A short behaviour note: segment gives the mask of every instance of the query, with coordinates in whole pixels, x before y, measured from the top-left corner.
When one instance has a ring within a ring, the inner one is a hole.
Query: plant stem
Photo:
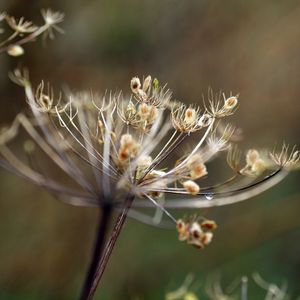
[[[102,255],[104,243],[105,243],[105,238],[107,231],[110,219],[112,212],[112,207],[108,205],[103,207],[102,212],[102,213],[99,218],[99,224],[96,232],[96,236],[93,253],[91,261],[89,267],[81,293],[80,298],[80,300],[85,300],[89,299],[89,295],[92,287],[93,285],[93,280],[95,276],[97,269],[97,267]]]
[[[123,226],[127,217],[127,214],[131,206],[134,196],[130,195],[128,195],[125,200],[124,206],[122,210],[119,214],[116,221],[111,234],[108,240],[104,250],[100,261],[98,265],[90,292],[87,298],[83,298],[85,299],[90,300],[93,298],[95,292],[104,272],[115,244]]]

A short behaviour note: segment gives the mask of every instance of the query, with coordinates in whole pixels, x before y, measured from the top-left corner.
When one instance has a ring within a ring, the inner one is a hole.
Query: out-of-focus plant
[[[244,276],[240,279],[235,281],[229,286],[225,289],[220,285],[220,280],[209,280],[206,285],[205,292],[208,298],[204,299],[219,300],[243,300],[252,299],[252,296],[250,299],[250,294],[248,286],[249,285],[249,281],[248,277]],[[282,284],[281,287],[273,283],[270,283],[264,280],[258,273],[253,273],[252,278],[257,288],[263,289],[266,292],[262,299],[267,300],[286,300],[291,299],[287,289],[287,284]],[[183,284],[177,289],[173,291],[166,293],[165,298],[167,300],[199,300],[203,297],[198,297],[192,286],[193,281],[193,277],[190,273],[186,278]]]
[[[64,14],[58,12],[54,12],[50,9],[42,10],[41,12],[44,22],[44,24],[40,26],[35,25],[30,21],[26,21],[24,17],[18,19],[4,12],[0,13],[0,54],[6,52],[10,55],[15,57],[20,56],[24,54],[24,50],[23,45],[27,43],[35,41],[38,37],[42,35],[44,39],[48,37],[54,40],[54,30],[58,31],[59,33],[63,33],[63,31],[57,24],[61,23],[64,18]],[[4,27],[1,25],[5,25]]]
[[[236,111],[238,104],[238,96],[209,92],[207,104],[203,109],[195,105],[188,106],[178,101],[174,101],[170,89],[148,76],[142,81],[137,77],[132,78],[130,85],[132,95],[128,97],[121,92],[101,95],[84,92],[71,92],[55,95],[53,88],[42,81],[35,89],[30,82],[28,72],[17,69],[10,77],[14,82],[23,87],[30,110],[29,114],[19,113],[11,126],[2,129],[0,137],[0,165],[17,174],[54,193],[63,201],[72,205],[94,207],[99,210],[99,221],[93,253],[81,294],[80,299],[92,299],[109,259],[127,216],[155,226],[171,226],[178,231],[179,240],[201,249],[211,243],[216,222],[195,215],[178,219],[174,217],[170,210],[187,208],[194,209],[225,205],[248,199],[270,188],[282,180],[290,170],[299,166],[299,152],[284,145],[280,152],[259,151],[252,149],[246,153],[245,162],[241,161],[242,153],[235,147],[236,131],[231,125],[224,125],[224,120]],[[47,10],[42,13],[46,24],[38,28],[22,19],[18,21],[10,17],[2,16],[15,31],[2,48],[2,52],[6,51],[10,54],[11,47],[17,47],[43,33],[53,37],[53,29],[60,30],[56,24],[62,21],[64,15]],[[233,173],[230,178],[206,187],[200,184],[200,180],[210,174],[206,165],[222,152],[227,153],[227,162]],[[50,163],[67,177],[59,180],[49,172],[33,164],[36,156],[46,156],[48,167]],[[174,154],[176,149],[188,144],[192,149],[178,157]],[[162,214],[166,215],[171,222],[166,222],[161,218]],[[154,208],[154,217],[145,212]],[[19,134],[21,130],[26,132],[27,138]],[[114,220],[113,211],[120,212]],[[109,230],[109,224],[113,220],[113,229]],[[21,37],[21,39],[12,43],[13,38]],[[170,196],[178,197],[173,200]]]

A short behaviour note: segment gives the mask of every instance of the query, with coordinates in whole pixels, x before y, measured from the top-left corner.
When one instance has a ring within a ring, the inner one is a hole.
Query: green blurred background
[[[74,89],[113,90],[122,88],[128,94],[131,76],[152,75],[169,84],[176,98],[188,103],[202,103],[202,94],[206,94],[208,87],[227,92],[240,93],[240,107],[231,122],[243,128],[245,138],[241,143],[242,148],[253,147],[272,147],[277,143],[285,142],[300,145],[299,131],[300,101],[300,4],[298,0],[278,1],[239,1],[127,0],[86,1],[74,0],[49,1],[45,0],[1,0],[0,9],[16,16],[23,16],[38,23],[42,21],[38,11],[43,7],[65,12],[66,18],[62,26],[67,33],[43,47],[40,41],[25,46],[26,55],[15,60],[3,54],[0,58],[0,117],[1,123],[10,123],[16,114],[26,106],[22,90],[9,81],[6,74],[16,66],[28,66],[34,83],[47,79],[58,88],[66,84]],[[176,232],[154,228],[129,220],[124,228],[95,299],[163,299],[166,292],[178,288],[190,272],[195,275],[194,291],[201,295],[206,280],[213,274],[220,274],[224,287],[236,278],[258,272],[266,279],[279,284],[286,280],[293,298],[300,294],[300,189],[299,172],[292,174],[281,184],[260,196],[240,204],[199,212],[219,222],[214,242],[203,251],[198,251],[178,242]],[[71,207],[57,201],[46,192],[1,169],[0,172],[0,299],[76,299],[82,282],[92,244],[97,214],[93,209]],[[251,299],[259,299],[259,292],[253,289]],[[212,172],[222,173],[221,168],[216,165]]]

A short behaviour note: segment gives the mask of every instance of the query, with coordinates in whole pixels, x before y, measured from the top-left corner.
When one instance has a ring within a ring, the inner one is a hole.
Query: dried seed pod
[[[206,232],[202,235],[201,242],[205,245],[207,245],[211,243],[213,237],[213,233],[211,232]]]
[[[236,96],[232,96],[228,98],[227,98],[224,103],[224,109],[227,110],[231,110],[237,106],[238,102],[238,100]]]
[[[131,84],[130,84],[132,92],[136,94],[141,87],[141,83],[139,78],[137,77],[133,77],[131,80]]]
[[[7,51],[7,52],[10,56],[14,56],[15,57],[20,56],[24,54],[24,50],[23,47],[22,47],[19,45],[13,45],[9,47]]]
[[[201,227],[209,230],[215,230],[217,227],[217,225],[215,221],[211,220],[205,220],[201,223]]]
[[[199,193],[200,189],[199,185],[195,183],[195,182],[191,180],[188,180],[184,182],[183,185],[187,192],[193,195],[197,195],[195,194]]]
[[[206,127],[210,125],[212,121],[212,117],[208,114],[203,114],[200,118],[198,122],[198,125],[201,127]]]
[[[198,222],[193,222],[190,227],[190,230],[189,228],[192,237],[196,239],[202,238],[201,237],[203,233],[203,231],[201,227]]]
[[[150,75],[148,75],[145,79],[143,83],[143,88],[142,88],[144,92],[148,92],[147,91],[151,85],[151,82],[152,80]]]
[[[176,224],[176,228],[179,234],[178,238],[180,241],[184,241],[188,239],[189,237],[189,228],[188,224],[186,224],[183,220],[179,219],[180,220],[177,220]]]
[[[197,116],[196,110],[192,108],[188,108],[185,112],[184,120],[186,124],[190,125],[191,124],[196,120]]]

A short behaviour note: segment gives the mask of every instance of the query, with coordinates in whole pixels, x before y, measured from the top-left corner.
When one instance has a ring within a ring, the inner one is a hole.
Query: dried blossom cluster
[[[0,139],[1,165],[58,195],[61,200],[73,205],[104,207],[111,204],[117,211],[128,205],[128,215],[146,223],[164,226],[163,213],[169,218],[179,234],[179,239],[200,249],[209,244],[213,236],[214,222],[191,218],[177,220],[170,209],[191,208],[195,209],[230,204],[252,197],[275,185],[285,177],[289,170],[299,166],[299,152],[284,145],[281,152],[269,152],[250,149],[242,160],[242,152],[235,147],[236,131],[231,125],[224,125],[224,120],[235,112],[239,102],[238,96],[230,95],[226,97],[224,93],[215,94],[210,90],[203,109],[195,105],[187,105],[173,100],[171,91],[149,75],[143,80],[137,77],[132,78],[130,85],[132,95],[128,98],[121,93],[107,93],[102,95],[85,92],[66,93],[63,98],[61,93],[54,93],[53,88],[43,82],[34,90],[31,84],[27,73],[17,70],[10,77],[25,89],[26,98],[31,110],[30,115],[19,114],[11,126],[3,130]],[[227,162],[232,171],[232,176],[211,186],[201,185],[201,180],[208,176],[215,177],[209,172],[208,163],[222,152],[227,154]],[[69,178],[63,184],[51,174],[33,165],[31,157],[39,152],[43,153],[61,171]],[[21,155],[13,148],[13,142],[21,128],[27,133],[25,155]],[[147,208],[155,208],[154,216],[149,214]],[[184,145],[188,145],[191,149],[183,154]],[[51,19],[51,15],[46,16],[44,20]]]
[[[44,24],[40,26],[35,25],[33,22],[25,20],[24,16],[18,19],[4,12],[0,13],[0,54],[6,52],[11,56],[15,57],[20,56],[24,54],[24,50],[23,45],[30,42],[35,41],[38,37],[42,35],[44,39],[48,37],[52,39],[54,38],[54,31],[58,31],[59,33],[63,33],[63,31],[57,24],[61,23],[64,18],[64,14],[47,9],[48,10],[42,10],[41,12],[44,22]]]
[[[187,221],[181,219],[177,220],[177,230],[179,234],[179,241],[185,241],[189,244],[197,248],[201,249],[211,243],[213,236],[212,231],[216,229],[217,227],[216,223],[211,220],[199,220],[194,217]]]

